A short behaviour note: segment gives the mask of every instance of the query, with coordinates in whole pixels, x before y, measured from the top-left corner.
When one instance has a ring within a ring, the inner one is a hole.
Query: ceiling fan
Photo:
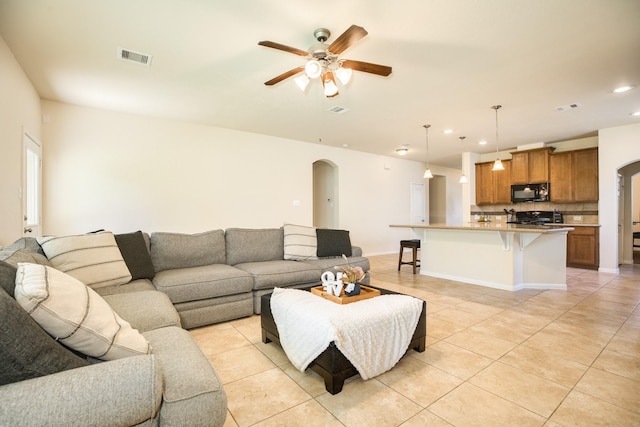
[[[319,42],[312,46],[306,51],[270,41],[259,41],[259,45],[269,47],[298,55],[306,58],[307,62],[303,65],[296,67],[277,76],[264,83],[268,86],[274,85],[288,78],[303,72],[304,74],[295,79],[297,85],[304,91],[311,79],[320,77],[323,84],[325,97],[333,97],[338,95],[338,88],[336,84],[335,76],[345,85],[350,80],[352,70],[360,71],[387,77],[392,71],[392,67],[360,61],[346,59],[342,59],[338,56],[356,42],[368,34],[364,28],[356,25],[352,25],[330,44],[325,43],[329,38],[331,34],[327,28],[319,28],[314,31],[314,38]]]

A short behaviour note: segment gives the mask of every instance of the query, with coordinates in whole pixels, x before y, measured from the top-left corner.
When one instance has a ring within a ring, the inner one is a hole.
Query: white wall
[[[409,237],[411,231],[388,228],[391,223],[410,223],[410,182],[422,180],[424,164],[417,162],[208,126],[124,114],[48,101],[42,101],[42,109],[49,122],[43,125],[43,138],[47,146],[44,156],[44,234],[82,233],[103,228],[118,232],[140,230],[149,231],[198,232],[216,228],[243,227],[279,227],[285,222],[312,225],[312,166],[314,161],[325,158],[339,166],[339,227],[350,230],[353,243],[363,247],[367,255],[397,252],[398,240]],[[292,200],[299,200],[301,205],[294,208]]]
[[[6,246],[21,236],[23,227],[22,214],[22,202],[19,196],[22,178],[22,154],[23,134],[25,130],[35,137],[41,140],[40,116],[40,100],[38,95],[27,77],[3,39],[0,36],[0,171],[2,175],[0,182],[0,246]]]
[[[599,130],[599,218],[601,226],[600,233],[600,271],[611,272],[618,272],[618,210],[617,187],[617,174],[619,169],[640,159],[640,123],[604,129]]]

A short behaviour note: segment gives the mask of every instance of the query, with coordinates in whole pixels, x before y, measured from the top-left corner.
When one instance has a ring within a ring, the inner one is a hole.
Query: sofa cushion
[[[21,237],[10,245],[2,249],[4,251],[8,251],[12,252],[18,250],[23,250],[27,252],[34,253],[38,253],[41,255],[45,254],[42,249],[40,245],[34,237]]]
[[[284,260],[283,228],[271,229],[252,229],[230,228],[225,231],[227,264],[232,265],[249,262]]]
[[[186,330],[175,327],[168,327],[145,332],[144,336],[149,340],[154,348],[154,354],[163,369],[164,380],[163,401],[160,411],[161,424],[169,426],[223,426],[227,412],[227,400],[223,385],[210,362],[204,355],[196,342]]]
[[[16,267],[19,262],[27,262],[45,265],[51,265],[49,261],[46,256],[37,252],[32,252],[24,249],[12,250],[7,250],[3,249],[0,253],[0,259]]]
[[[343,254],[348,257],[352,255],[351,241],[350,240],[349,231],[345,230],[321,229],[316,229],[317,237],[317,257],[341,257]]]
[[[157,289],[167,294],[173,303],[199,300],[248,292],[253,289],[253,277],[246,272],[225,264],[215,264],[211,265],[190,268],[167,270],[157,273],[153,281]]]
[[[0,385],[11,383],[55,373],[88,365],[87,361],[79,357],[61,344],[57,342],[44,331],[15,300],[4,291],[5,285],[0,290]],[[16,268],[5,263],[2,281],[6,278],[10,269],[14,270],[14,280]]]
[[[156,273],[161,271],[175,269],[204,266],[214,264],[225,264],[225,239],[223,230],[214,230],[197,234],[189,234],[158,232],[151,234],[151,259]]]
[[[141,231],[123,234],[116,234],[114,237],[129,271],[132,277],[131,280],[142,279],[152,279],[155,273],[147,244]]]
[[[305,262],[286,260],[276,260],[278,261],[256,262],[237,264],[235,267],[249,273],[253,276],[254,284],[254,289],[269,289],[276,286],[280,287],[284,287],[307,283],[320,283],[321,270],[313,265]]]
[[[73,277],[48,266],[24,263],[19,263],[17,268],[15,295],[17,301],[45,331],[64,344],[86,355],[105,360],[111,360],[134,355],[147,354],[151,351],[149,344],[139,332],[134,329],[111,309],[105,300],[89,287]]]
[[[88,234],[51,237],[45,237],[38,240],[51,264],[55,268],[72,276],[89,286],[96,287],[124,284],[131,280],[131,275],[125,263],[112,233],[108,231]]]
[[[284,260],[296,260],[317,259],[317,244],[316,227],[311,227],[289,224],[285,224],[283,228],[284,236]]]
[[[147,290],[143,291],[122,294],[113,294],[102,297],[109,305],[120,317],[128,322],[132,327],[141,332],[169,326],[175,326],[180,327],[180,319],[176,310],[167,295],[156,290]]]
[[[134,292],[144,291],[149,290],[156,290],[155,286],[152,283],[149,279],[137,279],[123,285],[116,285],[105,287],[95,288],[96,293],[103,297],[108,295],[119,294],[124,294]]]

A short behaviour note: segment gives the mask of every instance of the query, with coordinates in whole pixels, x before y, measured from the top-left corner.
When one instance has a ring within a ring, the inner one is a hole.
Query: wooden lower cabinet
[[[598,269],[599,265],[599,227],[581,226],[576,226],[573,231],[570,231],[567,236],[567,266],[570,267],[592,269]]]

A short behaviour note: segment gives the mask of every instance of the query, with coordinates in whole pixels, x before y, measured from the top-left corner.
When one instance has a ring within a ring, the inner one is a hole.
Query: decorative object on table
[[[322,286],[321,288],[329,295],[333,295],[339,297],[342,293],[344,284],[342,280],[342,273],[338,273],[337,277],[330,271],[325,271],[321,276]]]
[[[362,268],[358,266],[354,267],[349,264],[347,257],[343,254],[342,256],[345,261],[347,261],[347,266],[336,266],[335,268],[341,271],[342,275],[340,278],[345,285],[345,292],[348,296],[352,296],[359,295],[360,291],[360,286],[359,282],[365,278],[365,274]]]

